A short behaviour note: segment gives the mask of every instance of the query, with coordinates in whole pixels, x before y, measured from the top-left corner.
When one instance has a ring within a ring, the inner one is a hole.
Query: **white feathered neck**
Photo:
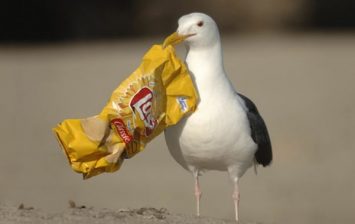
[[[226,94],[227,92],[234,93],[234,90],[225,72],[223,64],[223,59],[221,43],[218,37],[214,45],[206,47],[196,47],[191,46],[187,53],[186,60],[187,65],[195,82],[200,98],[200,103],[206,102],[210,101],[221,93]]]

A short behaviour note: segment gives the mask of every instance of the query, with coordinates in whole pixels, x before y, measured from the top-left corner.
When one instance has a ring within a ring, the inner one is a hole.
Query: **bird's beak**
[[[191,34],[183,35],[179,34],[176,32],[175,32],[169,36],[164,40],[163,47],[164,48],[169,45],[174,45],[178,44],[183,41],[189,37],[196,35],[197,34]]]

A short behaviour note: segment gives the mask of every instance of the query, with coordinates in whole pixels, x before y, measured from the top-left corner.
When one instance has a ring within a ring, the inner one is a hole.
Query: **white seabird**
[[[180,18],[178,22],[177,36],[184,38],[187,50],[186,62],[199,94],[200,100],[196,111],[176,125],[165,130],[165,137],[170,152],[174,159],[185,169],[192,172],[195,180],[195,193],[197,205],[197,215],[199,216],[201,192],[199,182],[199,177],[202,171],[211,170],[228,171],[230,177],[234,184],[234,191],[233,196],[235,207],[235,216],[238,223],[239,217],[238,209],[239,205],[239,180],[250,166],[254,164],[269,165],[272,160],[272,150],[267,128],[254,103],[246,97],[235,91],[224,70],[220,37],[217,25],[211,17],[201,13],[191,13]]]

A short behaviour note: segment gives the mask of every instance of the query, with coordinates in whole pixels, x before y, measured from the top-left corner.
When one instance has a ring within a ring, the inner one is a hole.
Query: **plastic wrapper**
[[[98,115],[82,119],[69,119],[62,122],[53,129],[62,148],[67,156],[72,169],[83,174],[84,179],[106,172],[113,172],[119,169],[125,159],[130,158],[144,149],[145,145],[169,126],[175,124],[185,116],[195,110],[198,98],[196,91],[185,64],[176,56],[174,47],[170,44],[175,44],[182,40],[174,34],[165,40],[164,45],[154,45],[145,55],[139,67],[114,90],[107,104]]]

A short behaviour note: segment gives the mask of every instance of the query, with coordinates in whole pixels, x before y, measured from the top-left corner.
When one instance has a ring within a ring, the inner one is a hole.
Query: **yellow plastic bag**
[[[174,47],[170,44],[175,44],[182,40],[176,40],[176,33],[166,39],[163,45],[155,45],[146,53],[140,66],[124,81],[114,90],[109,101],[100,114],[95,116],[83,119],[69,119],[62,122],[53,129],[61,146],[66,154],[73,170],[83,174],[84,179],[106,172],[113,172],[119,169],[124,159],[129,158],[142,151],[147,143],[162,132],[165,128],[176,123],[186,115],[194,111],[198,100],[198,96],[185,64],[176,56]]]

